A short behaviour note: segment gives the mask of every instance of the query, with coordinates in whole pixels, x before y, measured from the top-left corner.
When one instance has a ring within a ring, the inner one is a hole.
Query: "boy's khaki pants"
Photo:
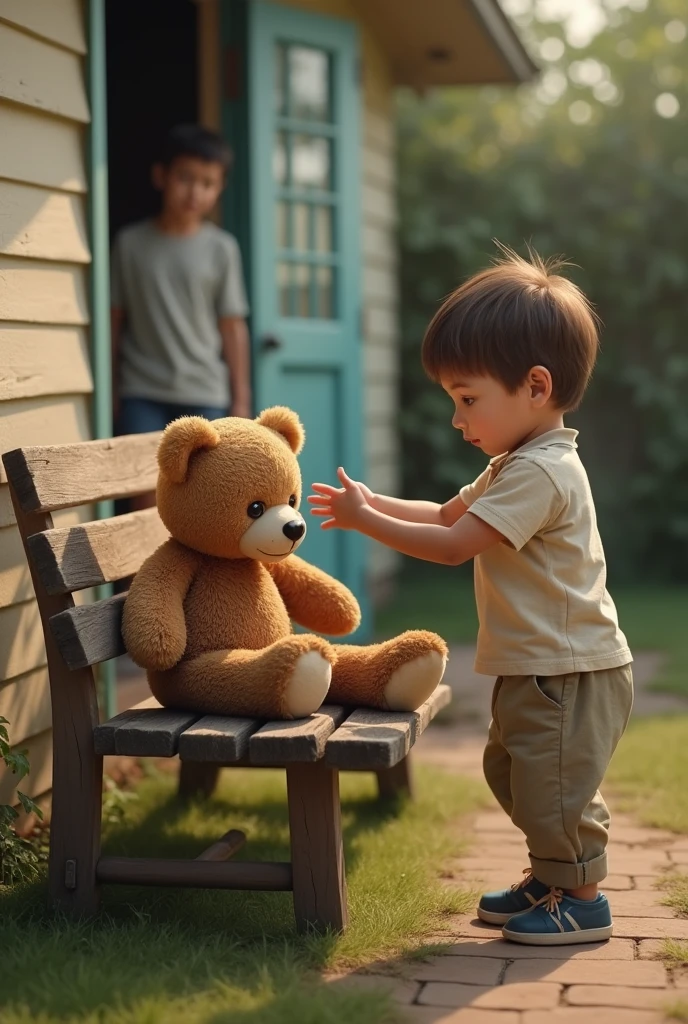
[[[619,668],[555,676],[502,676],[497,679],[492,700],[492,720],[484,756],[484,774],[493,793],[514,824],[525,833],[533,875],[545,885],[569,890],[603,880],[607,874],[606,851],[610,814],[598,789],[630,715],[633,699],[631,664]]]

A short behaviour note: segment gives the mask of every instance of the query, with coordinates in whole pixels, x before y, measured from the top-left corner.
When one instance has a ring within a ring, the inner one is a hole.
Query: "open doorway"
[[[197,30],[197,4],[189,0],[106,0],[108,158],[109,180],[109,212],[111,238],[124,225],[156,214],[159,200],[150,182],[150,168],[159,153],[160,143],[173,124],[198,121]]]

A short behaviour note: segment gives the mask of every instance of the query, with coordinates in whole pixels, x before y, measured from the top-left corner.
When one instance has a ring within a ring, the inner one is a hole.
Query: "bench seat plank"
[[[262,724],[262,719],[207,715],[201,717],[182,734],[179,741],[179,756],[183,760],[229,764],[242,760],[248,756],[250,738]]]
[[[354,711],[345,721],[327,740],[325,758],[326,764],[345,770],[375,770],[391,768],[404,758],[432,719],[451,699],[451,689],[446,685],[440,685],[426,702],[416,712],[386,712],[362,709]]]
[[[297,762],[312,763],[322,758],[327,740],[345,719],[347,713],[344,708],[337,706],[323,706],[319,711],[304,719],[285,721],[270,721],[251,736],[249,746],[251,764],[270,765],[278,765]]]
[[[171,757],[177,754],[179,738],[200,716],[196,714],[164,708],[152,697],[140,704],[101,724],[94,729],[94,738],[96,753],[135,756]]]

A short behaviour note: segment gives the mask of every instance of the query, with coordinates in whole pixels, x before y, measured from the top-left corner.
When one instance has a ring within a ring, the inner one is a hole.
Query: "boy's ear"
[[[166,177],[166,167],[161,163],[154,163],[151,169],[151,180],[153,185],[156,190],[160,191],[164,190]]]
[[[160,442],[157,455],[158,463],[161,473],[174,483],[183,483],[187,475],[190,458],[198,450],[215,448],[220,442],[220,435],[210,422],[202,417],[180,417],[167,426]]]

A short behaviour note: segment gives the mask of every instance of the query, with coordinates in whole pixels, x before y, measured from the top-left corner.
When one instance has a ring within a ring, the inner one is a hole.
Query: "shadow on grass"
[[[68,1022],[93,1024],[222,1024],[226,1021],[257,1024],[382,1024],[397,1019],[388,997],[376,992],[343,991],[318,979],[318,973],[335,963],[361,963],[384,951],[386,939],[403,947],[406,916],[418,928],[416,901],[436,900],[435,915],[458,909],[446,903],[450,896],[434,896],[420,868],[419,854],[403,860],[404,835],[421,848],[423,840],[413,838],[420,826],[440,826],[440,795],[418,804],[376,800],[373,777],[344,777],[342,808],[352,927],[345,936],[296,935],[291,894],[104,886],[101,914],[92,920],[71,922],[46,910],[45,884],[36,884],[0,897],[0,1017],[4,1024]],[[283,772],[225,771],[218,797],[187,805],[174,798],[175,777],[157,776],[142,783],[127,822],[111,832],[103,846],[103,853],[138,856],[194,857],[230,827],[245,830],[249,840],[236,859],[289,861],[288,822]],[[450,815],[475,806],[475,797],[463,795],[455,780],[448,781]]]

